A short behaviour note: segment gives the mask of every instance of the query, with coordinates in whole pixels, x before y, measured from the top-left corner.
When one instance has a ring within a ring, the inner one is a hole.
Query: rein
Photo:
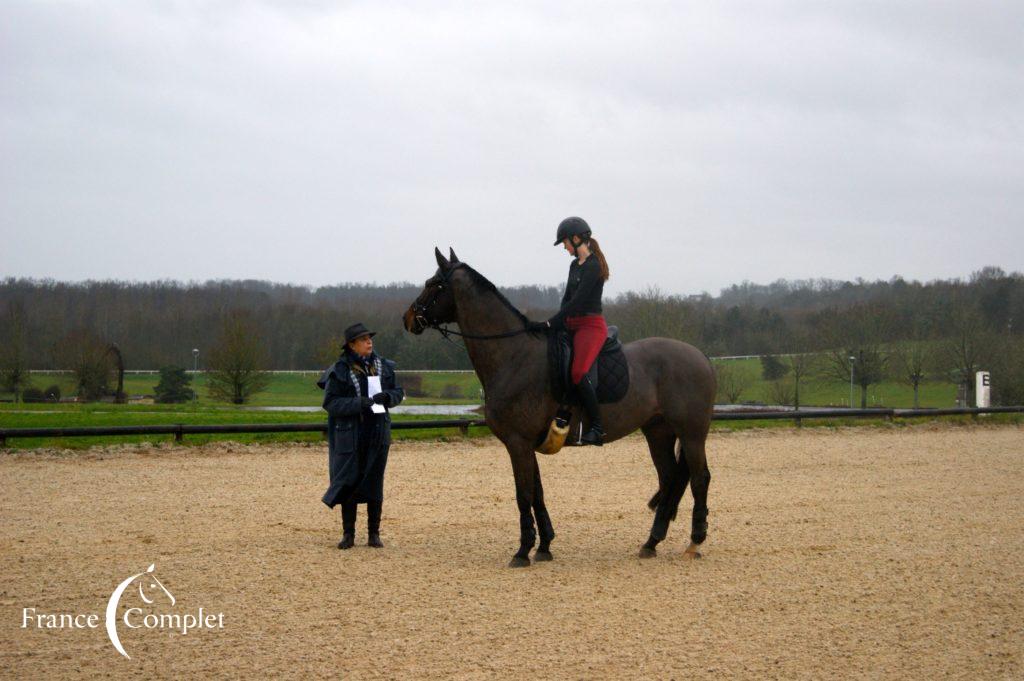
[[[452,271],[464,263],[459,263],[441,274],[442,283],[438,284],[433,296],[429,303],[415,303],[412,308],[415,313],[415,319],[425,327],[434,329],[440,332],[443,337],[450,342],[452,335],[473,340],[490,340],[508,338],[526,333],[530,330],[525,326],[521,329],[495,334],[470,334],[452,330],[438,322],[429,320],[426,316],[427,309],[436,302],[437,297],[443,290],[446,285],[450,285],[449,279]]]
[[[508,338],[529,332],[527,328],[505,332],[499,334],[481,335],[464,333],[452,330],[439,324],[434,324],[426,322],[427,327],[438,330],[446,339],[449,335],[453,335],[476,340],[487,340]]]

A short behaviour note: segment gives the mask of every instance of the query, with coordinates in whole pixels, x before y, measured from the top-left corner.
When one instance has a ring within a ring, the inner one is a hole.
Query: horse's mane
[[[516,315],[518,319],[526,325],[530,320],[511,303],[498,289],[492,282],[467,264],[463,263],[462,264],[475,287],[494,294],[502,304]]]

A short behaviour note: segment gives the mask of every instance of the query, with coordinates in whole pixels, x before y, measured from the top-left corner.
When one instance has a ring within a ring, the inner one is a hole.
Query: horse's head
[[[449,258],[445,258],[436,247],[435,254],[438,265],[438,271],[426,281],[423,290],[403,315],[403,323],[406,330],[415,334],[421,334],[427,328],[441,324],[454,322],[456,318],[455,299],[451,289],[451,276],[454,270],[462,264],[451,248]]]
[[[137,580],[140,598],[147,604],[152,604],[161,592],[165,595],[173,606],[176,600],[169,590],[159,581],[153,573],[155,568],[155,564],[151,564],[145,573],[141,574]]]

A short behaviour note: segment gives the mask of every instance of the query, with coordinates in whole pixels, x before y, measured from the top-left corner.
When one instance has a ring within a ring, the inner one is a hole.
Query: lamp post
[[[197,377],[198,371],[198,363],[199,349],[194,347],[192,351],[194,359],[194,372],[193,381]],[[193,403],[195,404],[197,400],[197,392],[194,386],[193,391]]]
[[[854,407],[854,364],[857,358],[851,355],[849,356],[850,366],[850,408],[853,409]]]

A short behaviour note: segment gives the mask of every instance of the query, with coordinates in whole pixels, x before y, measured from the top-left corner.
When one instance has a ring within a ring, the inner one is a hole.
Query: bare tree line
[[[763,355],[815,353],[815,360],[789,357],[785,361],[797,404],[801,383],[813,376],[849,381],[851,371],[864,405],[870,386],[889,377],[902,377],[917,385],[937,376],[974,387],[970,378],[980,368],[992,369],[1003,400],[1014,394],[1021,361],[1021,335],[1013,320],[1024,320],[1024,275],[986,267],[965,280],[850,282],[778,282],[764,287],[747,283],[723,290],[719,297],[665,295],[655,288],[624,294],[606,302],[605,315],[626,341],[649,336],[667,336],[692,342],[710,355]],[[0,282],[0,390],[17,393],[29,369],[86,367],[90,351],[117,343],[130,370],[192,365],[192,348],[200,348],[200,369],[227,366],[242,350],[225,353],[223,346],[232,335],[231,326],[241,324],[251,345],[245,352],[252,369],[307,369],[325,366],[341,351],[340,330],[358,320],[379,331],[378,344],[405,369],[470,369],[463,348],[432,334],[414,338],[401,328],[401,315],[421,287],[410,284],[379,286],[348,284],[318,289],[253,281],[193,284],[100,282],[72,283],[9,279]],[[557,287],[521,286],[502,290],[530,318],[543,319],[556,309],[561,294]],[[225,387],[225,399],[238,400],[237,386]]]
[[[802,347],[805,351],[785,356],[765,355],[761,357],[763,378],[768,381],[766,398],[774,404],[801,406],[800,389],[814,383],[849,383],[856,388],[856,399],[862,409],[868,407],[869,388],[885,381],[901,382],[913,391],[913,407],[920,407],[920,391],[923,385],[934,382],[959,385],[965,405],[975,405],[975,373],[985,369],[993,375],[992,398],[996,404],[1024,404],[1024,337],[1008,328],[1003,333],[986,325],[977,307],[955,304],[950,308],[949,333],[938,335],[922,320],[906,335],[899,337],[892,330],[893,319],[888,310],[872,305],[854,305],[822,326],[818,342],[823,340],[827,347],[822,350],[809,350],[814,345],[807,339],[780,344],[780,348]],[[719,398],[735,404],[756,378],[727,363],[719,363],[716,369],[719,375]]]

